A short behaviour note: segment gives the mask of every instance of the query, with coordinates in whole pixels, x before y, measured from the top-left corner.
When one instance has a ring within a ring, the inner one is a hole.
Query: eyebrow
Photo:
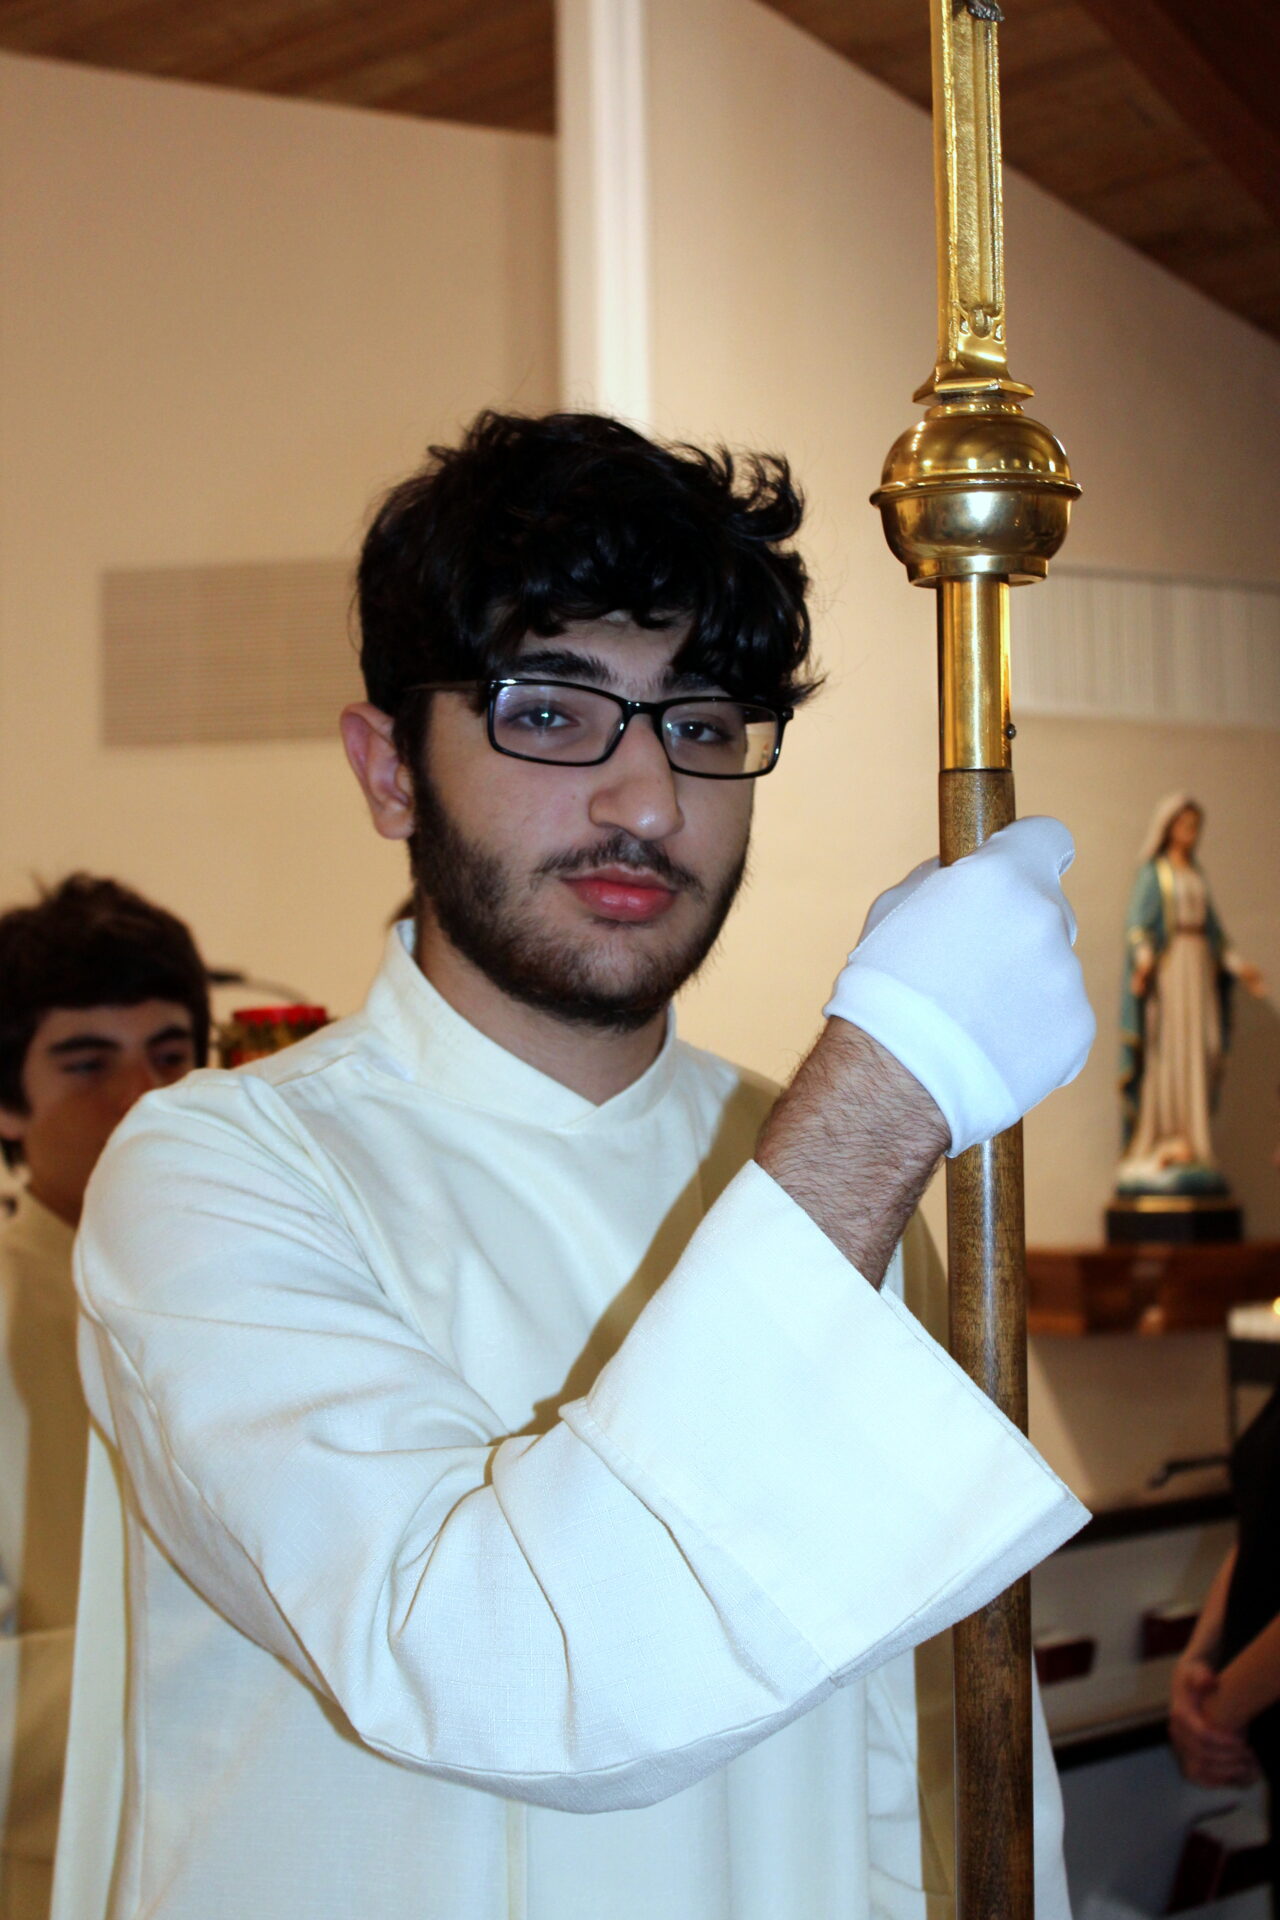
[[[513,676],[495,677],[523,677],[530,675],[541,677],[571,679],[611,690],[616,678],[615,671],[596,655],[563,648],[547,647],[519,654],[512,664]],[[669,663],[662,677],[662,687],[669,692],[711,691],[707,675],[689,671],[676,672]]]
[[[120,1051],[123,1043],[116,1038],[89,1030],[66,1038],[49,1046],[47,1051],[50,1056],[58,1057],[90,1050],[102,1052]],[[173,1023],[146,1036],[143,1045],[152,1046],[180,1039],[194,1041],[194,1031],[189,1024]]]

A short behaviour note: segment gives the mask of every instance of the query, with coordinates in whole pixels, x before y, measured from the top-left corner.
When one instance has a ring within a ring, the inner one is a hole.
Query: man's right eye
[[[517,727],[527,731],[547,732],[577,724],[575,716],[546,700],[537,700],[505,709],[501,716],[504,725]]]
[[[521,735],[527,740],[547,740],[553,737],[562,743],[570,732],[579,732],[592,724],[590,695],[543,686],[530,685],[506,690],[500,698],[495,713],[497,725],[504,733]]]

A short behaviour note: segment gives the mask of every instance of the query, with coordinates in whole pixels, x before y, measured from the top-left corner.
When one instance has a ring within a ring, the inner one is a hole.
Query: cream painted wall
[[[402,854],[373,840],[335,743],[104,751],[97,740],[97,597],[100,570],[110,567],[353,555],[373,497],[483,404],[553,405],[557,392],[553,152],[551,141],[263,98],[0,55],[0,548],[0,901],[25,895],[32,872],[54,877],[76,864],[120,874],[191,918],[210,958],[286,980],[343,1011],[358,1002],[380,951],[382,922],[405,888]]]
[[[780,1077],[812,1036],[828,985],[872,895],[932,847],[935,768],[932,597],[908,589],[866,501],[892,439],[919,416],[909,397],[933,364],[932,152],[927,118],[753,0],[654,0],[650,8],[655,297],[655,409],[662,430],[787,450],[813,502],[806,544],[818,580],[818,644],[830,685],[796,724],[778,774],[760,789],[754,882],[713,968],[686,996],[685,1031]],[[1218,310],[1015,175],[1006,182],[1012,371],[1038,385],[1037,410],[1063,438],[1086,490],[1069,538],[1073,564],[1231,579],[1276,579],[1280,460],[1271,431],[1280,398],[1280,347]],[[1074,826],[1081,852],[1069,885],[1082,925],[1081,950],[1103,1031],[1085,1079],[1031,1120],[1027,1217],[1033,1241],[1096,1240],[1116,1131],[1112,1062],[1120,928],[1136,843],[1154,799],[1183,782],[1204,788],[1212,817],[1206,849],[1220,904],[1241,945],[1280,981],[1280,741],[1271,735],[1026,721],[1016,757],[1022,810],[1060,810]],[[1275,1102],[1232,1163],[1251,1199],[1255,1230],[1280,1231],[1280,1207],[1261,1154],[1278,1127]]]

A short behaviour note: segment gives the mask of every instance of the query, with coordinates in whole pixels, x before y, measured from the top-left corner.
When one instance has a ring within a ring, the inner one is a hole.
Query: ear
[[[345,708],[339,721],[346,756],[365,797],[376,831],[385,838],[405,840],[413,833],[414,815],[411,778],[395,747],[392,736],[393,719],[369,703],[357,703]]]
[[[30,1116],[5,1107],[0,1106],[0,1138],[19,1145],[23,1141],[30,1123]]]

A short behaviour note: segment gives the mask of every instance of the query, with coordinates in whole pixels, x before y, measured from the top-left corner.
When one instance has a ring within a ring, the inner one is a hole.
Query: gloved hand
[[[931,1094],[951,1130],[950,1157],[1008,1127],[1055,1089],[1074,1079],[1085,1062],[1097,1028],[1073,948],[1077,924],[1058,883],[1075,855],[1066,827],[1052,818],[1030,817],[1016,821],[947,869],[929,860],[876,900],[824,1012],[859,1026],[891,1053]]]

